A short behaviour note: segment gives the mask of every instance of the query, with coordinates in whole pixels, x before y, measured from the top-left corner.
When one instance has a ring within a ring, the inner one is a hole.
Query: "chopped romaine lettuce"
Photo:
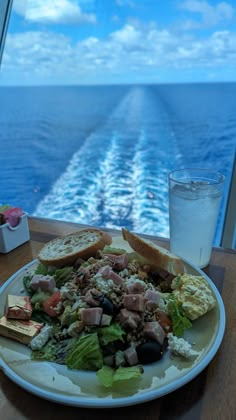
[[[40,262],[35,271],[35,274],[46,275],[48,274],[48,267],[44,265],[41,263]]]
[[[32,314],[31,319],[34,321],[43,323],[51,325],[52,324],[56,324],[54,323],[59,322],[54,318],[53,318],[41,310],[34,310],[34,308]]]
[[[30,300],[32,305],[38,310],[43,309],[43,307],[42,305],[44,301],[48,299],[51,295],[51,293],[44,291],[39,290],[34,293]]]
[[[127,251],[125,249],[112,247],[107,245],[105,245],[105,247],[103,249],[102,254],[110,254],[121,255],[127,253]]]
[[[26,291],[29,295],[32,295],[34,292],[33,288],[32,290],[30,283],[31,285],[31,279],[32,277],[28,275],[26,276],[24,276],[23,279],[23,284]]]
[[[192,328],[192,324],[190,320],[185,316],[184,312],[181,307],[176,301],[175,297],[171,294],[168,298],[168,302],[167,306],[169,314],[171,318],[173,326],[173,333],[178,337],[183,335],[186,329]]]
[[[96,376],[97,376],[100,382],[104,387],[108,388],[112,387],[113,382],[114,370],[114,369],[108,366],[104,365],[103,367],[96,372]]]
[[[69,305],[67,305],[64,310],[64,311],[60,317],[61,326],[68,326],[77,320],[78,318],[77,312],[74,310],[71,309],[73,308]]]
[[[107,388],[111,388],[115,386],[116,389],[120,387],[127,387],[132,384],[132,385],[137,384],[143,372],[143,368],[140,366],[124,367],[120,367],[116,370],[112,368],[107,366],[103,366],[100,370],[98,370],[96,374],[99,380],[103,386]]]
[[[53,341],[50,341],[39,350],[32,350],[31,357],[32,361],[33,360],[55,361],[56,359],[57,348],[56,347],[52,342]]]
[[[71,279],[71,275],[73,271],[73,267],[70,266],[59,269],[56,269],[54,274],[54,278],[56,283],[56,285],[58,288],[62,287],[65,283]]]
[[[91,334],[85,335],[79,338],[76,342],[71,348],[67,357],[66,358],[66,364],[70,369],[87,370],[96,370],[100,369],[103,365],[103,360],[102,353],[100,347],[97,333],[93,333]]]
[[[104,346],[111,342],[118,340],[124,341],[123,337],[126,333],[121,327],[118,323],[114,323],[109,326],[100,328],[98,331],[100,343]]]
[[[65,359],[67,356],[70,349],[74,342],[74,338],[69,338],[71,339],[64,340],[57,342],[56,341],[52,339],[41,348],[42,349],[37,350],[33,350],[31,356],[32,360],[36,360],[53,361],[59,364],[65,364]]]
[[[121,366],[115,371],[113,379],[113,383],[121,381],[126,381],[140,378],[143,372],[143,370],[142,366],[138,365],[139,366],[123,367]]]

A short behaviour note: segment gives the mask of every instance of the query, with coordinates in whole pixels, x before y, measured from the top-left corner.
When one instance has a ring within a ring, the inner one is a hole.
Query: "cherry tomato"
[[[59,315],[60,311],[57,310],[57,306],[58,304],[61,300],[61,295],[59,290],[56,292],[43,302],[43,307],[45,312],[52,317],[55,317]]]

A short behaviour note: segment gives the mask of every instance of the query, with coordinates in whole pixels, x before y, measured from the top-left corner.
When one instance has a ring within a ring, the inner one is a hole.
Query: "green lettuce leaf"
[[[56,346],[51,342],[53,341],[50,341],[39,350],[32,350],[31,357],[32,360],[51,361],[56,361],[56,354],[57,350]]]
[[[175,297],[172,294],[168,299],[168,311],[172,321],[173,327],[173,333],[178,337],[183,336],[184,333],[186,329],[192,328],[192,324],[190,320],[185,316],[184,312],[181,307],[176,301]]]
[[[49,315],[42,311],[42,309],[36,310],[34,308],[32,314],[31,319],[34,321],[43,323],[48,324],[50,325],[55,324],[58,322],[57,318],[53,318]]]
[[[37,350],[32,350],[31,357],[32,360],[36,360],[53,361],[59,364],[65,364],[65,358],[66,358],[69,351],[74,342],[74,338],[69,338],[71,339],[68,339],[57,342],[53,339],[49,340],[41,349]]]
[[[124,367],[120,367],[116,370],[112,368],[107,366],[103,366],[100,370],[98,370],[96,374],[99,380],[104,387],[109,388],[113,388],[116,392],[120,389],[121,392],[123,392],[125,388],[127,392],[129,387],[130,388],[134,386],[138,386],[139,381],[141,378],[144,369],[140,366]]]
[[[40,291],[36,291],[30,299],[31,303],[35,308],[35,309],[39,310],[43,308],[42,305],[45,300],[48,299],[49,296],[51,296],[51,293],[44,291],[38,290]]]
[[[106,246],[103,248],[102,254],[111,254],[120,255],[125,254],[128,252],[125,249],[112,247],[108,245],[104,245]]]
[[[131,380],[138,379],[140,378],[143,372],[143,368],[139,365],[138,366],[124,367],[120,366],[115,372],[113,378],[113,383],[115,383],[121,381],[127,381]]]
[[[35,292],[34,291],[31,287],[30,285],[32,276],[26,275],[28,276],[24,276],[23,279],[23,284],[25,289],[29,295],[31,295]]]
[[[70,369],[87,370],[96,370],[100,369],[103,365],[103,358],[99,343],[98,336],[96,332],[91,334],[85,335],[79,338],[79,340],[72,346],[66,359],[66,364]]]
[[[124,341],[123,337],[126,333],[121,327],[118,323],[114,323],[109,326],[105,327],[99,328],[98,332],[99,336],[99,339],[102,345],[104,346],[112,342],[119,340]]]
[[[48,274],[48,267],[44,265],[41,263],[40,262],[35,271],[35,274],[46,275]]]
[[[96,372],[96,375],[102,385],[107,388],[111,388],[113,383],[114,369],[108,366],[104,365],[103,367]]]
[[[54,275],[54,277],[56,284],[57,287],[60,288],[69,280],[71,280],[71,276],[73,271],[73,267],[70,266],[59,269],[56,269]]]

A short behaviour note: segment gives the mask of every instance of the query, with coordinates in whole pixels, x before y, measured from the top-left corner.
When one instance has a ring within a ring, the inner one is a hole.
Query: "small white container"
[[[20,217],[20,221],[17,226],[13,227],[7,223],[0,225],[0,253],[7,253],[24,243],[30,239],[29,231],[27,214],[25,213]]]

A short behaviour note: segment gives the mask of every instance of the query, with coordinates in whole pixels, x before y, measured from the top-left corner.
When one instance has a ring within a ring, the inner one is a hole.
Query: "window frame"
[[[233,166],[231,174],[230,186],[229,188],[228,197],[225,214],[224,219],[224,223],[222,232],[222,236],[220,246],[224,248],[236,249],[236,150],[235,152]]]
[[[0,66],[1,64],[5,42],[8,26],[9,20],[11,12],[13,0],[1,0],[0,3]]]
[[[230,185],[224,218],[222,231],[220,243],[220,246],[226,248],[236,248],[236,191],[236,150],[235,152],[234,162],[231,175]],[[10,17],[12,8],[13,0],[0,0],[0,68],[1,64],[8,27]]]

